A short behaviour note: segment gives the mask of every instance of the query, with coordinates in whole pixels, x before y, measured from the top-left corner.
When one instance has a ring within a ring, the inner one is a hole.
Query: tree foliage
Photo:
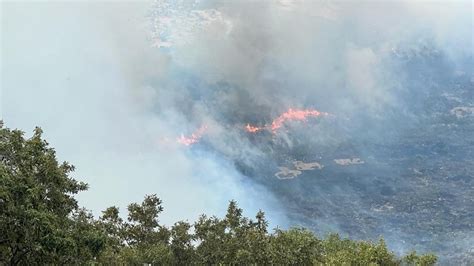
[[[42,137],[42,129],[36,128],[31,138],[25,139],[21,131],[1,128],[0,133],[0,244],[0,252],[2,259],[11,264],[15,264],[33,261],[40,263],[65,263],[89,258],[97,253],[97,246],[91,243],[97,240],[93,232],[87,232],[83,230],[95,229],[86,224],[92,220],[79,210],[73,195],[88,188],[85,184],[69,177],[69,173],[75,168],[66,162],[59,164],[56,159],[55,152]],[[89,237],[96,239],[87,239]]]
[[[245,217],[235,201],[230,201],[225,218],[202,215],[192,224],[186,221],[177,222],[169,228],[159,223],[159,216],[163,210],[162,201],[155,195],[146,195],[142,203],[133,203],[128,206],[126,220],[122,218],[118,207],[112,206],[103,211],[98,220],[88,211],[79,207],[73,195],[87,189],[87,185],[70,177],[74,167],[66,162],[59,164],[54,151],[42,137],[42,129],[36,128],[31,138],[25,138],[23,132],[0,127],[0,265],[57,264],[64,264],[197,265],[223,264],[256,265],[433,265],[438,260],[434,254],[419,255],[414,251],[401,259],[388,249],[383,239],[377,242],[357,241],[341,238],[335,233],[321,239],[305,228],[279,229],[269,232],[264,212],[259,211],[253,220]]]

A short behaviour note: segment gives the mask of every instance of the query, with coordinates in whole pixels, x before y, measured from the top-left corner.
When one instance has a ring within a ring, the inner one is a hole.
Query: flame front
[[[182,134],[178,139],[177,137],[177,142],[184,145],[189,146],[199,142],[199,141],[207,130],[207,126],[205,125],[203,125],[197,130],[193,133],[192,132],[191,136],[186,137]]]
[[[247,124],[246,128],[245,126],[246,131],[251,133],[255,133],[259,131],[264,129],[264,128],[253,126],[252,126],[249,124]]]
[[[245,130],[250,133],[256,133],[260,131],[267,130],[271,131],[274,133],[284,125],[288,121],[305,121],[309,117],[318,117],[322,115],[328,115],[328,113],[318,111],[318,110],[304,110],[294,109],[290,108],[275,119],[273,120],[271,124],[260,127],[248,124],[245,126]],[[181,135],[176,141],[180,144],[187,146],[190,146],[199,142],[200,140],[206,132],[208,128],[206,125],[203,125],[193,133],[189,136]]]
[[[271,126],[271,130],[274,132],[283,126],[283,124],[287,121],[293,120],[294,121],[306,121],[307,117],[318,117],[322,115],[327,115],[327,113],[325,113],[315,110],[294,110],[290,108],[288,111],[282,114],[272,122]]]
[[[291,107],[290,109],[273,120],[271,124],[266,126],[262,127],[253,126],[249,124],[245,127],[246,131],[250,133],[255,133],[264,129],[270,130],[274,133],[283,126],[285,122],[290,121],[305,121],[309,117],[318,117],[322,115],[328,115],[328,113],[317,111],[319,110],[293,110]]]

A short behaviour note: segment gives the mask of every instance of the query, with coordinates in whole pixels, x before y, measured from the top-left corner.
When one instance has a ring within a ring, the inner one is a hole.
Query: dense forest
[[[163,209],[161,199],[154,195],[146,195],[143,202],[128,204],[127,215],[121,215],[118,208],[114,206],[107,208],[98,219],[84,208],[80,208],[74,195],[87,189],[88,185],[70,177],[75,167],[66,162],[58,163],[55,152],[42,137],[42,129],[36,128],[31,138],[26,138],[21,130],[11,130],[1,125],[0,133],[0,265],[68,264],[193,265],[227,264],[256,265],[434,265],[438,258],[432,254],[419,255],[414,251],[401,258],[388,249],[383,239],[376,242],[345,239],[336,234],[320,237],[305,228],[279,229],[270,230],[263,211],[258,212],[253,220],[245,217],[235,201],[230,201],[225,218],[202,215],[194,223],[179,221],[170,227],[159,224],[159,216]]]

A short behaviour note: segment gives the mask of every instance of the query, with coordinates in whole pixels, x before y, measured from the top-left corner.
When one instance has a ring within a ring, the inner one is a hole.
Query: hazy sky
[[[32,3],[28,2],[14,3],[2,3],[2,78],[1,82],[2,90],[1,115],[8,127],[22,129],[30,135],[35,126],[42,126],[45,137],[56,150],[60,160],[66,160],[78,167],[73,176],[90,184],[90,190],[79,195],[80,203],[97,214],[108,206],[117,205],[123,208],[128,203],[141,200],[145,194],[155,193],[164,200],[165,212],[162,219],[167,224],[184,218],[195,219],[200,213],[221,214],[226,207],[226,201],[235,198],[246,208],[250,216],[260,208],[267,209],[265,195],[259,196],[259,188],[254,186],[244,188],[243,181],[224,161],[175,148],[164,150],[154,146],[160,140],[158,120],[146,111],[147,93],[136,90],[135,76],[144,71],[152,71],[151,75],[159,76],[166,59],[153,52],[146,32],[147,26],[145,17],[150,7],[149,3],[66,3],[54,2]],[[150,54],[156,58],[150,59]]]

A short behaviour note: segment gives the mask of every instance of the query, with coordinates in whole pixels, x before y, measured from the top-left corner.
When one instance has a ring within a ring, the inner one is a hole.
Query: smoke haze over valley
[[[145,193],[156,193],[163,199],[166,212],[161,219],[165,223],[183,219],[193,219],[202,213],[224,213],[222,202],[234,199],[250,214],[263,208],[275,227],[305,226],[320,234],[334,231],[359,239],[387,238],[390,248],[402,253],[412,249],[437,252],[442,262],[453,261],[466,264],[474,263],[474,65],[473,5],[470,1],[439,2],[409,1],[160,1],[149,2],[2,3],[2,22],[1,117],[10,127],[26,129],[41,126],[53,146],[57,148],[59,159],[71,161],[77,168],[76,177],[91,184],[91,189],[79,196],[79,202],[97,214],[107,206],[117,203],[123,208],[129,201],[139,201]]]

